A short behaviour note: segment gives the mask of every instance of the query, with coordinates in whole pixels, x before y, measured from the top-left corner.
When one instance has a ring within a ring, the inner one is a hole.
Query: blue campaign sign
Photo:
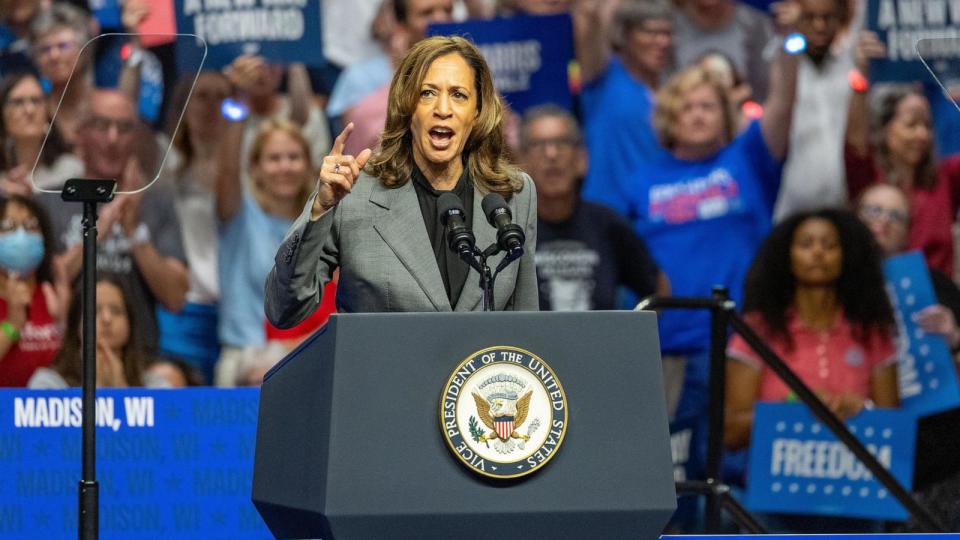
[[[762,403],[756,404],[750,451],[746,504],[752,511],[759,511],[856,517],[872,519],[899,520],[907,519],[906,511],[871,474],[860,461],[800,404]],[[912,483],[916,436],[916,416],[908,412],[896,410],[868,410],[847,421],[849,428],[893,475],[902,484],[909,489]]]
[[[670,423],[669,429],[670,433],[671,450],[674,470],[674,480],[680,482],[699,477],[701,473],[698,461],[694,456],[700,434],[698,429],[699,417],[690,417],[686,418],[679,418]]]
[[[149,390],[139,389],[98,390],[97,477],[100,483],[100,532],[103,539],[252,539],[272,537],[251,502],[252,471],[259,393],[258,389],[217,389]],[[80,390],[52,391],[0,390],[0,509],[0,537],[9,540],[77,537],[77,488],[81,470]]]
[[[778,0],[741,0],[741,3],[745,4],[752,7],[765,13],[771,13],[770,6]]]
[[[937,74],[949,74],[952,78],[960,75],[960,11],[954,10],[949,2],[888,0],[869,0],[866,27],[875,32],[888,49],[886,58],[871,61],[870,79],[877,82],[888,81],[906,82],[930,80],[931,76],[920,60],[917,43],[923,40],[931,40],[920,44],[923,57]]]
[[[118,29],[122,28],[121,10],[119,0],[88,0],[88,6],[102,29]]]
[[[450,24],[432,25],[429,29],[430,35],[459,35],[468,38],[480,48],[493,74],[496,88],[516,113],[522,114],[526,109],[539,104],[552,103],[570,109],[572,105],[568,74],[569,63],[574,59],[572,22],[568,14],[546,16],[520,16]]]
[[[16,41],[16,36],[9,28],[2,24],[0,24],[0,49],[4,49]]]
[[[322,52],[320,2],[305,0],[249,0],[237,1],[175,0],[177,32],[183,34],[195,34],[207,42],[208,54],[204,65],[205,69],[219,69],[228,65],[238,56],[245,54],[256,54],[276,63],[286,64],[299,61],[309,66],[321,66],[325,64]],[[184,72],[195,70],[200,61],[195,57],[199,49],[177,47],[178,68]]]
[[[899,393],[902,407],[921,416],[960,406],[960,388],[954,363],[946,342],[942,336],[925,333],[916,322],[919,311],[937,303],[925,260],[920,252],[912,252],[889,258],[883,264],[887,290],[893,305],[898,329],[898,365]]]

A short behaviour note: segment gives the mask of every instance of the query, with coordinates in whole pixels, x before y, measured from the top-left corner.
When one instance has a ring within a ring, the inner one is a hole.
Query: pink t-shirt
[[[850,323],[841,312],[830,329],[819,331],[808,327],[792,314],[788,313],[787,331],[793,338],[793,347],[788,349],[786,340],[780,337],[773,337],[757,313],[748,314],[745,318],[748,323],[772,349],[798,376],[802,381],[814,391],[824,391],[833,395],[841,393],[854,393],[866,399],[870,397],[870,379],[874,370],[896,361],[896,349],[892,336],[884,337],[877,332],[871,332],[866,342],[856,340]],[[762,361],[739,335],[734,335],[729,342],[727,351],[728,357],[745,362],[761,371],[759,401],[784,401],[789,395],[791,390]]]

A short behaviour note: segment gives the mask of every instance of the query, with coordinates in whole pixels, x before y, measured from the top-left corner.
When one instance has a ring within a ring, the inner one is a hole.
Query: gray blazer
[[[340,268],[336,307],[340,312],[435,311],[472,311],[482,309],[478,273],[471,268],[456,306],[450,306],[426,229],[415,190],[411,181],[398,188],[386,188],[379,180],[364,173],[357,180],[351,193],[314,222],[310,220],[314,195],[287,233],[279,249],[265,285],[265,313],[271,323],[280,328],[292,327],[310,315],[319,304],[325,284],[331,280],[335,269]],[[523,190],[514,195],[509,202],[515,222],[523,227],[526,237],[524,255],[505,269],[496,279],[494,297],[496,310],[539,310],[539,303],[534,256],[537,216],[535,187],[529,175],[523,174]],[[472,229],[481,250],[496,241],[496,230],[487,223],[481,208],[482,195],[475,187]],[[502,252],[488,261],[492,269],[503,258]]]

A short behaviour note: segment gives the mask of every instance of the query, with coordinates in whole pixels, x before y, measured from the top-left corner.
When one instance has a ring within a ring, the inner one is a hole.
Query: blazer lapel
[[[496,231],[487,221],[481,206],[483,194],[474,187],[472,228],[476,241],[476,247],[482,251],[492,244],[496,242]],[[482,291],[479,286],[480,275],[476,270],[471,268],[455,308],[456,311],[475,311],[482,301]],[[503,258],[501,253],[488,259],[488,265],[494,271],[497,263]]]
[[[427,297],[438,311],[452,311],[431,245],[412,180],[398,188],[386,188],[379,184],[371,192],[370,201],[388,210],[374,221],[374,228],[396,255],[402,264],[420,286]]]

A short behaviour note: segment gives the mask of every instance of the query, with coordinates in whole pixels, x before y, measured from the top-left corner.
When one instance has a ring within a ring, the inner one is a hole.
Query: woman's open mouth
[[[441,150],[448,148],[451,142],[455,132],[451,129],[446,127],[438,126],[439,127],[434,127],[429,130],[429,137],[432,145],[436,148]]]

